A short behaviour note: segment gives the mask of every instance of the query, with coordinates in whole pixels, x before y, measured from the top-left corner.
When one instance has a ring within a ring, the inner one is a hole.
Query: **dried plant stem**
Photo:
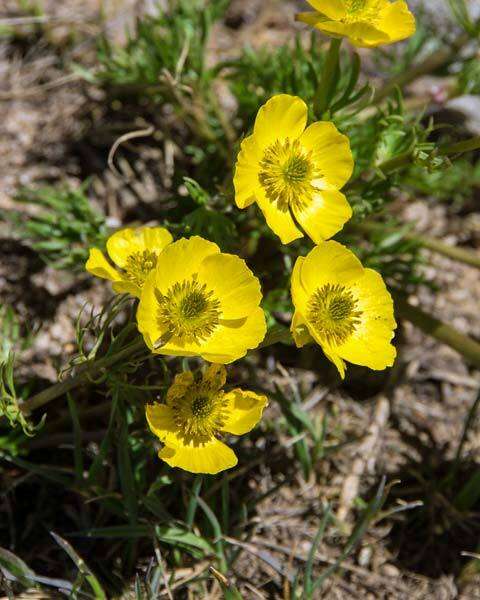
[[[435,238],[414,233],[414,232],[405,231],[403,234],[404,238],[416,242],[423,247],[427,249],[462,263],[478,268],[480,268],[480,254],[476,252],[447,244]],[[377,231],[398,231],[398,229],[393,227],[374,222],[366,222],[362,223],[349,225],[347,229],[365,233],[373,233]]]
[[[401,88],[410,83],[419,77],[426,75],[452,62],[457,57],[460,50],[470,39],[470,35],[465,33],[457,38],[449,47],[438,50],[428,56],[425,60],[418,64],[414,65],[409,69],[393,78],[384,84],[376,93],[374,97],[374,103],[378,104],[387,97],[397,86]]]
[[[476,367],[480,369],[480,344],[471,338],[459,332],[449,325],[444,323],[421,310],[421,309],[410,304],[403,295],[398,294],[394,294],[396,312],[399,317],[406,319],[425,333],[446,344],[461,354],[467,360]]]

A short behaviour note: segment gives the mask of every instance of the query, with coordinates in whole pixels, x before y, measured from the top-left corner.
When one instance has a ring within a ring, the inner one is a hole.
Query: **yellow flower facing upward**
[[[348,37],[352,44],[359,47],[373,47],[393,43],[407,38],[414,34],[416,26],[414,17],[404,0],[399,0],[392,2],[388,0],[307,0],[316,11],[297,14],[297,20],[304,22],[334,37]]]
[[[317,122],[307,127],[308,106],[298,97],[282,94],[271,98],[258,112],[252,135],[243,140],[237,161],[234,179],[236,205],[241,209],[257,202],[269,226],[285,244],[303,236],[299,226],[317,243],[330,237],[339,231],[352,215],[352,210],[345,197],[339,190],[350,178],[353,168],[353,161],[348,138],[340,134],[332,122]]]
[[[291,327],[292,334],[298,347],[315,340],[322,348],[326,356],[336,365],[342,378],[346,375],[344,360],[380,371],[393,364],[397,352],[391,343],[396,325],[393,312],[393,302],[380,274],[371,269],[365,268],[352,252],[334,240],[318,245],[305,257],[298,257],[293,271],[291,289],[295,311]]]
[[[157,456],[173,467],[178,467],[191,472],[214,474],[237,465],[237,458],[234,452],[217,437],[223,433],[241,435],[248,432],[260,421],[264,409],[267,405],[267,398],[248,391],[237,389],[225,393],[222,389],[226,380],[226,369],[222,365],[212,364],[207,370],[200,381],[196,381],[192,372],[185,372],[176,376],[174,382],[167,392],[166,404],[148,405],[146,409],[147,420],[150,428],[164,445]]]
[[[156,268],[147,278],[144,284],[137,314],[138,327],[152,351],[162,354],[188,356],[198,355],[211,362],[228,363],[244,356],[248,349],[256,348],[266,335],[265,315],[259,305],[262,298],[259,281],[248,268],[245,261],[234,255],[222,253],[217,245],[197,236],[187,239],[183,238],[171,244],[158,256]]]
[[[113,290],[118,293],[129,293],[135,296],[140,297],[142,287],[148,274],[155,268],[159,254],[173,239],[171,235],[165,228],[157,227],[142,227],[137,229],[128,228],[118,231],[109,238],[106,245],[108,256],[117,268],[114,268],[99,249],[95,248],[90,249],[89,259],[86,264],[86,270],[98,277],[113,281]]]

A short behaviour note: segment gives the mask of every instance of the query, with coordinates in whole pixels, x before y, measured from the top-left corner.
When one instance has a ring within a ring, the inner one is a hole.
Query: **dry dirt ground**
[[[393,392],[387,397],[361,397],[361,382],[352,378],[347,386],[331,391],[306,370],[279,371],[276,367],[266,377],[277,377],[281,385],[301,385],[311,390],[309,400],[320,416],[328,405],[337,416],[331,426],[347,438],[367,435],[331,460],[319,463],[316,481],[305,482],[299,473],[259,507],[250,552],[244,554],[241,570],[257,589],[266,580],[280,575],[253,555],[265,549],[287,568],[295,556],[304,557],[317,524],[320,501],[339,502],[348,519],[351,490],[357,490],[356,472],[363,471],[358,493],[367,497],[382,473],[403,483],[392,488],[392,499],[409,502],[421,499],[428,504],[422,518],[415,518],[415,511],[399,514],[394,526],[379,525],[371,530],[358,553],[346,562],[344,570],[331,580],[325,599],[480,599],[476,579],[465,582],[458,576],[469,559],[460,557],[462,551],[476,552],[478,541],[478,517],[473,514],[471,528],[457,523],[446,498],[437,497],[433,483],[445,474],[454,456],[466,414],[480,388],[480,372],[468,367],[459,355],[406,325],[400,333],[403,341]],[[8,208],[18,186],[57,181],[65,177],[75,183],[91,172],[96,173],[95,201],[113,222],[126,222],[135,204],[135,195],[113,179],[106,167],[107,148],[99,138],[94,148],[84,136],[85,116],[89,114],[90,96],[96,92],[65,70],[64,65],[72,61],[88,63],[91,59],[98,29],[99,0],[44,0],[45,13],[59,19],[48,27],[49,35],[26,43],[0,43],[0,208]],[[54,382],[58,367],[73,350],[74,320],[80,307],[87,301],[99,306],[109,295],[108,287],[85,277],[70,277],[46,267],[25,247],[11,239],[7,227],[0,222],[0,302],[14,305],[21,316],[38,325],[39,331],[22,367],[26,372]],[[426,273],[440,287],[435,293],[426,287],[418,294],[423,306],[464,332],[480,339],[480,279],[476,269],[433,256]],[[268,0],[233,0],[226,24],[217,27],[211,56],[224,55],[240,44],[279,44],[291,36],[295,2]],[[448,241],[480,249],[480,218],[474,207],[480,197],[478,190],[476,198],[459,212],[447,203],[438,204],[433,200],[412,200],[402,209],[406,218],[416,223],[417,229]],[[111,38],[121,39],[124,26],[141,10],[148,10],[150,2],[112,0],[104,3]],[[465,456],[460,466],[466,477],[477,469],[480,462],[479,427],[474,427],[465,447]],[[339,550],[338,540],[328,539],[318,560],[331,563]],[[81,30],[80,43],[69,43],[66,56],[62,49],[72,27]],[[13,0],[2,1],[0,17],[18,12],[18,3]],[[272,471],[264,472],[260,485],[269,490],[275,482]],[[146,177],[139,177],[140,193],[147,197],[152,182]]]

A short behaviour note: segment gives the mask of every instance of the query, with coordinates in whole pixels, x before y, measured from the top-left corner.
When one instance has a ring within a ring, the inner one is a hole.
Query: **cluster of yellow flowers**
[[[166,403],[146,407],[148,424],[164,445],[158,456],[169,464],[192,472],[215,473],[236,465],[236,454],[217,438],[223,432],[240,435],[251,430],[260,420],[268,398],[237,389],[225,394],[226,368],[222,365],[233,362],[259,346],[267,334],[260,283],[241,257],[221,252],[217,245],[198,236],[174,241],[167,230],[158,226],[119,230],[107,242],[108,259],[97,249],[91,249],[86,268],[93,275],[111,280],[115,291],[139,297],[136,323],[152,353],[179,356],[199,356],[211,363],[199,380],[190,371],[177,375],[166,396]],[[331,239],[352,216],[352,209],[340,190],[350,178],[354,165],[348,138],[330,122],[317,122],[307,126],[308,108],[301,98],[283,94],[274,96],[258,111],[252,135],[244,139],[237,159],[234,181],[236,205],[243,209],[256,202],[273,232],[286,244],[307,234],[316,246],[304,257],[298,257],[292,273],[291,292],[294,309],[291,332],[297,347],[316,341],[344,378],[346,361],[380,370],[392,365],[397,353],[391,343],[396,325],[392,299],[379,273],[363,266],[350,250]],[[372,0],[308,0],[318,12],[301,14],[298,18],[334,35],[348,36],[355,45],[372,46],[405,38],[414,31],[414,20],[404,1]]]

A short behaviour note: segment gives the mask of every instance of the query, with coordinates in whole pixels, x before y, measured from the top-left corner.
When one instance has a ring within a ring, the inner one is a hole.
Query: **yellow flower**
[[[155,268],[159,254],[173,239],[171,235],[165,228],[157,227],[143,227],[134,229],[128,228],[115,232],[107,241],[107,252],[110,259],[120,270],[114,268],[99,249],[95,248],[90,249],[89,258],[85,266],[88,271],[98,277],[113,281],[113,291],[120,293],[129,293],[135,296],[140,297],[141,289],[148,274]]]
[[[299,97],[282,94],[271,98],[257,113],[253,134],[242,142],[237,161],[234,179],[236,205],[242,209],[256,201],[264,215],[269,226],[285,244],[303,236],[296,223],[317,243],[330,237],[339,231],[352,215],[352,210],[345,197],[339,190],[350,178],[353,168],[353,161],[348,138],[340,134],[332,122],[317,122],[307,127],[307,106]]]
[[[335,37],[348,37],[352,44],[359,47],[373,47],[393,43],[407,38],[414,34],[416,26],[415,19],[404,0],[399,0],[392,2],[388,0],[307,0],[316,11],[297,14],[297,20],[307,23],[324,32]]]
[[[260,421],[264,409],[267,405],[267,398],[248,391],[236,389],[226,393],[222,390],[226,380],[226,370],[222,365],[212,364],[207,370],[200,381],[195,381],[192,372],[185,372],[176,376],[174,382],[167,392],[166,404],[147,405],[146,416],[150,429],[165,444],[157,456],[173,467],[179,467],[190,472],[214,474],[237,465],[236,454],[217,437],[220,433],[230,433],[238,436],[248,432]]]
[[[295,309],[291,330],[298,348],[313,340],[320,344],[325,354],[337,367],[343,379],[345,374],[345,360],[380,371],[393,364],[397,351],[390,343],[396,325],[393,312],[393,302],[380,274],[371,269],[365,268],[352,252],[334,240],[318,245],[305,257],[298,257],[293,271],[291,289]]]
[[[221,253],[217,245],[197,236],[187,239],[181,239],[168,246],[158,257],[156,268],[147,278],[144,284],[137,314],[138,327],[152,351],[162,354],[188,356],[199,355],[210,362],[228,363],[244,356],[248,349],[256,348],[265,336],[266,328],[264,312],[259,306],[262,297],[259,281],[247,267],[245,261],[234,255]]]

